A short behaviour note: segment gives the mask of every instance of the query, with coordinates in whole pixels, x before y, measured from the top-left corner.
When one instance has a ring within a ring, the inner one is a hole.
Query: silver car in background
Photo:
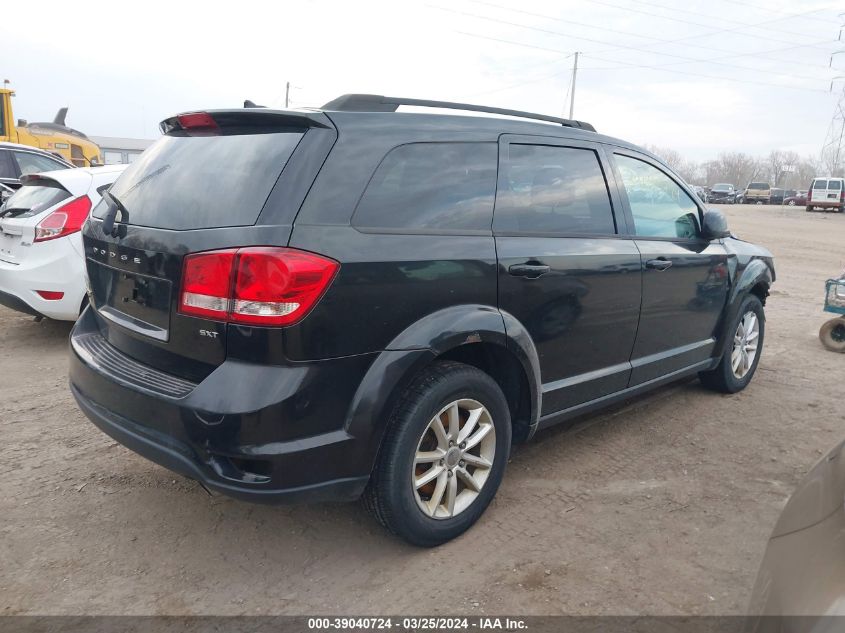
[[[753,591],[749,612],[754,617],[748,630],[754,633],[812,631],[842,631],[845,618],[828,616],[845,616],[845,442],[841,442],[811,469],[786,504],[769,540]],[[802,616],[784,618],[768,616]]]

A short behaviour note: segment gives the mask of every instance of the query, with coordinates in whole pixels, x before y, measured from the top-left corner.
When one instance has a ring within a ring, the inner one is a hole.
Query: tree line
[[[845,151],[841,157],[836,155],[835,148],[831,148],[819,157],[802,157],[794,151],[772,150],[766,157],[755,157],[742,152],[722,152],[713,160],[701,162],[687,160],[678,152],[672,149],[654,146],[645,146],[649,151],[658,156],[690,184],[712,186],[717,183],[730,183],[738,188],[745,188],[750,181],[766,181],[773,187],[797,189],[806,189],[815,176],[834,176],[845,177]],[[792,173],[783,170],[790,166],[795,167]]]

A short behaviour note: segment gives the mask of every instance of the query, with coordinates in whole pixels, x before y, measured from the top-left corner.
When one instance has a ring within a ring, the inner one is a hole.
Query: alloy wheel
[[[731,357],[731,366],[735,377],[741,379],[745,377],[753,365],[758,352],[758,345],[760,329],[759,319],[754,311],[748,311],[743,316],[739,323],[734,336],[734,342]]]
[[[495,429],[489,411],[480,403],[471,399],[461,399],[446,405],[430,420],[419,441],[411,475],[411,483],[418,506],[428,516],[435,519],[447,519],[455,516],[467,509],[478,496],[489,476],[495,459],[496,440]]]

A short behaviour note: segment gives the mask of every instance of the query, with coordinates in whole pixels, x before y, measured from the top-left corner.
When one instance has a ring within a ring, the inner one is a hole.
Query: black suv
[[[690,188],[660,160],[633,145],[598,134],[586,123],[478,106],[349,94],[312,111],[220,110],[182,114],[162,122],[163,136],[128,168],[97,207],[83,230],[91,302],[71,333],[70,387],[84,413],[103,431],[142,455],[224,494],[259,502],[351,500],[361,497],[384,525],[417,545],[435,545],[458,535],[479,518],[499,487],[513,441],[525,441],[540,429],[696,373],[708,387],[733,393],[747,386],[759,361],[764,332],[763,305],[774,277],[771,254],[731,236],[719,211],[706,211]],[[400,104],[478,110],[518,119],[395,112]]]

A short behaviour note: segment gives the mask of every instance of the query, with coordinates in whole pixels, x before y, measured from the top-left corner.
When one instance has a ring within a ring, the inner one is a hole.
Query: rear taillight
[[[69,202],[51,213],[36,225],[34,242],[41,242],[65,236],[79,231],[86,220],[91,209],[91,200],[86,196],[82,196]]]
[[[185,256],[179,311],[184,314],[242,324],[276,326],[289,326],[301,320],[317,302],[331,283],[339,267],[336,261],[311,253],[283,247],[247,247],[243,248],[204,252]]]

